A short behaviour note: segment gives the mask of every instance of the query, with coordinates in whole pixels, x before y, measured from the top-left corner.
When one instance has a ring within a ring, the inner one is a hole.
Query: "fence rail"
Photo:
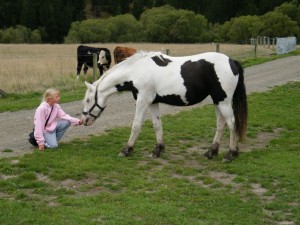
[[[259,36],[255,38],[251,38],[250,40],[250,44],[253,45],[257,45],[261,47],[262,47],[266,48],[265,47],[274,49],[276,45],[277,41],[277,38],[272,38],[263,36]]]

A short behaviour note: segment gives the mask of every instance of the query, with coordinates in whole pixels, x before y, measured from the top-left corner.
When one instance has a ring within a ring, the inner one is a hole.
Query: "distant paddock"
[[[76,65],[77,61],[76,52],[78,44],[67,45],[65,44],[58,45],[42,44],[37,45],[27,44],[0,44],[0,57],[1,61],[0,74],[0,89],[8,93],[42,92],[49,87],[56,87],[62,89],[72,89],[83,84],[76,79]],[[107,47],[113,55],[113,49],[117,46],[134,47],[139,51],[160,51],[163,53],[168,53],[173,56],[180,56],[196,54],[211,51],[216,51],[217,47],[216,43],[204,44],[162,44],[140,43],[112,43],[104,44],[101,43],[97,44],[87,44],[88,46],[101,47]],[[219,51],[228,55],[236,59],[240,59],[254,57],[254,47],[250,45],[226,44],[219,44]],[[258,47],[257,56],[269,55],[275,52],[275,49],[269,48],[264,48]],[[88,76],[92,76],[92,68],[88,72]]]

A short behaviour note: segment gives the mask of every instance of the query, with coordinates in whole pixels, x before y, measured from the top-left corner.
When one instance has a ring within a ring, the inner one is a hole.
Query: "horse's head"
[[[85,82],[85,83],[87,87],[86,93],[83,102],[83,109],[82,116],[83,124],[86,126],[92,125],[93,123],[100,115],[105,108],[104,101],[101,95],[98,93],[97,86],[91,84],[87,82]]]

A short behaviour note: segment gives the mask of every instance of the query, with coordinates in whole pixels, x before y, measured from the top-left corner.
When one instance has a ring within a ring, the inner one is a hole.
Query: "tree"
[[[255,16],[240,16],[242,17],[238,17],[234,18],[227,22],[222,26],[221,27],[220,32],[220,36],[224,39],[222,40],[238,43],[248,43],[250,38],[258,36],[263,27],[263,23],[260,18],[261,17]]]
[[[71,22],[72,22],[71,3],[71,1],[70,0],[62,2],[63,1],[57,0],[55,0],[53,5],[54,9],[55,24],[54,27],[56,30],[56,38],[55,42],[57,42],[61,43],[63,40],[64,36],[66,36],[70,27]]]
[[[20,18],[20,22],[19,24],[27,27],[33,29],[35,29],[39,27],[38,18],[38,10],[39,4],[37,1],[23,0],[22,1],[22,6]]]
[[[130,14],[125,14],[123,15],[118,15],[118,16],[107,19],[107,23],[108,23],[110,28],[111,34],[110,42],[132,42],[139,41],[140,39],[141,27],[140,23],[136,20],[134,16]]]
[[[263,15],[268,12],[273,11],[275,7],[280,5],[284,3],[285,2],[287,1],[285,0],[271,0],[273,1],[267,0],[260,0],[258,1],[257,2],[258,10],[258,14],[256,15]]]
[[[2,42],[5,43],[25,43],[29,42],[31,33],[31,30],[23,26],[19,25],[17,25],[15,29],[11,27],[5,30],[2,34]]]
[[[111,32],[109,28],[109,24],[107,23],[105,19],[89,19],[81,22],[76,22],[72,23],[72,24],[67,37],[65,38],[65,42],[68,43],[82,43],[101,42],[109,42],[111,36]]]
[[[19,24],[21,12],[22,0],[0,0],[0,28],[5,29],[10,27],[14,27]]]
[[[279,37],[294,36],[298,36],[299,39],[299,28],[296,21],[291,20],[289,17],[281,13],[273,11],[273,12],[266,13],[266,14],[261,17],[262,19],[263,24],[261,36],[262,35],[270,37]]]
[[[51,0],[44,0],[41,5],[40,7],[40,11],[39,12],[41,16],[40,17],[40,23],[43,28],[44,26],[45,32],[46,32],[42,38],[43,38],[43,41],[53,43],[55,43],[58,38],[56,21],[55,18],[54,12],[54,8]]]
[[[30,37],[30,41],[28,42],[33,43],[41,43],[42,41],[41,35],[38,29],[32,31]]]
[[[281,5],[277,7],[276,7],[274,11],[277,12],[281,13],[288,16],[289,17],[293,20],[297,22],[299,27],[300,25],[300,5],[298,5],[297,0],[294,0],[288,3],[286,2]]]
[[[205,16],[207,17],[210,22],[215,23],[223,23],[231,18],[235,16],[238,10],[241,6],[242,5],[242,1],[238,0],[210,0],[206,10]]]
[[[124,40],[141,40],[167,42],[167,41],[178,42],[185,42],[206,41],[214,39],[219,39],[216,34],[218,26],[227,27],[220,25],[226,21],[246,15],[254,15],[261,16],[277,7],[275,11],[283,14],[289,17],[300,25],[299,0],[293,0],[289,2],[285,0],[193,0],[186,1],[178,0],[65,0],[0,0],[0,29],[5,30],[8,28],[16,29],[16,25],[21,25],[33,30],[37,29],[42,38],[42,42],[60,43],[64,40],[81,40],[80,36],[85,40],[91,38],[81,36],[82,34],[75,34],[75,30],[69,31],[72,22],[81,22],[85,19],[108,19],[101,29],[107,30],[109,34],[102,34],[101,40],[105,39],[112,33],[116,33],[116,36],[110,36],[111,40],[117,41]],[[125,29],[116,24],[123,24],[115,17],[128,14],[132,14],[137,21],[128,17],[129,21],[122,21],[124,26],[131,31],[133,23],[137,25],[138,35],[124,34]],[[173,6],[173,10],[159,10],[163,13],[158,13],[156,18],[147,15],[146,10],[154,14],[155,9],[166,7],[165,5]],[[222,35],[226,39],[235,39],[240,38],[244,41],[246,37],[237,37],[233,32],[230,36]],[[147,29],[143,32],[139,32],[141,26]],[[207,17],[210,24],[211,25],[207,26]],[[115,18],[109,23],[110,18]],[[145,19],[141,20],[143,14]],[[243,30],[244,36],[247,32]],[[169,17],[164,15],[164,11]],[[116,27],[122,31],[120,33]],[[145,23],[146,19],[149,23]],[[140,35],[144,35],[143,39]]]
[[[197,15],[191,11],[183,10],[177,10],[170,6],[163,6],[146,10],[141,16],[140,21],[143,27],[143,35],[144,41],[155,42],[174,42],[178,43],[187,42],[197,42],[201,41],[207,31],[207,21],[205,17],[201,15]]]

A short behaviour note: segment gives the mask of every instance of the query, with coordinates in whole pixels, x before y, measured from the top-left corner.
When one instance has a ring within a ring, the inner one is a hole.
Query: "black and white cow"
[[[111,64],[111,56],[110,51],[106,48],[98,48],[81,45],[77,47],[77,79],[79,79],[79,77],[83,64],[84,66],[83,70],[85,76],[89,67],[93,67],[93,53],[97,53],[97,65],[100,73],[100,77],[102,75],[104,70],[108,70]]]

